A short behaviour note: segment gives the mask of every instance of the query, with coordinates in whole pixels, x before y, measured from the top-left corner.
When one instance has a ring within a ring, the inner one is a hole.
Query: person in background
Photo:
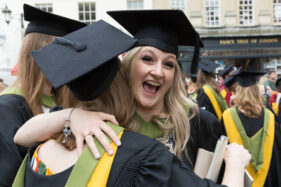
[[[234,73],[227,77],[224,81],[222,85],[223,86],[225,87],[224,90],[221,91],[221,94],[225,99],[228,105],[229,108],[231,105],[231,98],[234,93],[235,93],[236,85],[237,85],[236,83],[236,79],[234,75],[233,74],[239,71],[235,71]]]
[[[228,108],[228,106],[225,100],[220,93],[219,86],[215,79],[214,74],[215,69],[219,66],[217,64],[211,60],[207,59],[201,59],[199,63],[199,70],[196,83],[197,85],[197,100],[199,107],[200,107],[214,114],[220,121],[223,111]]]
[[[269,69],[267,73],[268,75],[268,80],[265,80],[264,82],[265,90],[268,90],[269,94],[270,94],[269,97],[275,92],[273,91],[276,91],[275,81],[277,77],[276,71],[272,69]]]
[[[187,76],[189,76],[189,84],[187,86],[187,93],[190,98],[194,101],[196,102],[197,94],[196,89],[197,91],[196,87],[197,89],[196,85],[197,87],[196,83],[197,79],[197,74],[191,74],[191,73]]]
[[[13,186],[16,187],[25,185],[26,187],[33,186],[112,186],[196,186],[201,187],[206,186],[221,186],[207,179],[201,179],[175,157],[164,145],[157,141],[136,133],[125,130],[121,127],[110,125],[119,135],[123,143],[112,156],[105,155],[98,161],[93,159],[87,147],[79,159],[75,150],[75,136],[68,136],[69,128],[66,124],[65,130],[57,135],[53,140],[49,140],[37,147],[31,149],[17,176]],[[43,49],[33,52],[33,56],[52,84],[54,88],[67,84],[79,102],[78,106],[89,110],[102,110],[116,115],[120,122],[126,122],[127,117],[121,116],[130,116],[133,111],[129,108],[131,100],[128,85],[122,79],[126,73],[119,69],[119,62],[117,55],[130,48],[137,41],[101,20],[95,23],[63,37]],[[249,153],[236,143],[229,146],[225,156],[226,166],[226,173],[222,184],[234,187],[243,185],[243,172],[250,159]],[[77,109],[69,109],[69,114],[66,123],[71,123]],[[67,64],[70,70],[59,75],[60,67]],[[85,139],[92,139],[92,133],[87,135]],[[78,68],[81,62],[86,68]],[[46,120],[42,114],[38,117],[42,119]],[[52,62],[49,67],[46,62]]]
[[[220,81],[220,83],[219,87],[221,91],[225,89],[226,88],[222,85],[224,81],[224,80],[232,74],[234,70],[234,65],[232,64],[228,65],[219,73],[219,76],[223,78],[223,81]]]
[[[228,109],[223,113],[222,124],[222,132],[229,137],[229,142],[231,143],[235,142],[243,146],[248,150],[252,157],[252,158],[247,170],[254,180],[252,187],[256,187],[265,186],[263,187],[281,186],[280,174],[281,168],[280,155],[281,157],[281,138],[280,125],[274,114],[266,108],[261,94],[257,85],[258,78],[265,73],[259,71],[256,63],[249,61],[245,65],[237,75],[236,78],[238,83],[233,101],[233,107]]]
[[[7,89],[7,86],[4,82],[2,78],[0,78],[0,92],[2,92],[6,87]]]
[[[272,108],[275,113],[278,114],[278,105],[280,100],[281,94],[281,78],[277,79],[275,83],[276,91],[274,91],[269,100],[269,104]]]
[[[19,166],[27,152],[27,148],[15,144],[13,138],[18,128],[34,115],[42,113],[52,107],[56,106],[56,100],[51,86],[44,75],[35,62],[31,55],[31,51],[45,46],[53,41],[56,36],[61,36],[85,26],[85,24],[80,22],[53,14],[45,12],[31,6],[24,4],[24,17],[25,21],[29,21],[22,44],[19,59],[19,72],[16,82],[11,86],[4,90],[0,95],[0,166],[1,170],[0,175],[0,186],[11,186]]]

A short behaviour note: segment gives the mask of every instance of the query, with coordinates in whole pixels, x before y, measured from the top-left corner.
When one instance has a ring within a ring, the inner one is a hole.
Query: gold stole
[[[264,163],[262,167],[256,172],[255,171],[251,163],[250,163],[246,169],[253,178],[254,180],[252,187],[259,187],[263,186],[266,179],[271,161],[273,147],[274,139],[274,135],[275,125],[274,116],[272,112],[269,112],[269,121],[268,132],[267,130],[264,146],[264,152],[263,150],[264,156],[263,155],[264,161]],[[223,120],[227,135],[229,138],[229,142],[232,143],[234,142],[241,145],[245,146],[242,139],[240,134],[235,124],[231,114],[230,109],[227,109],[223,114]]]
[[[204,86],[203,87],[204,91],[210,100],[215,111],[218,119],[221,120],[222,116],[222,110],[218,102],[212,92],[208,87]]]
[[[227,93],[226,89],[224,89],[220,92],[224,99],[225,98],[226,98]]]

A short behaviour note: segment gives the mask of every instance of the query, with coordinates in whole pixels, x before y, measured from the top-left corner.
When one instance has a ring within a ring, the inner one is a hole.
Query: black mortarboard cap
[[[215,71],[215,69],[220,65],[218,64],[213,61],[209,59],[203,58],[204,59],[200,59],[199,64],[199,69],[200,69],[207,73],[211,73]]]
[[[180,64],[181,68],[184,73],[189,75],[189,77],[193,80],[191,81],[196,82],[197,78],[197,73],[198,69],[196,69],[195,73],[192,73],[190,65],[191,67],[192,65],[192,64],[188,62],[181,62]]]
[[[157,48],[163,51],[175,54],[177,57],[178,53],[178,45],[187,46],[195,46],[191,70],[194,74],[197,67],[199,55],[199,48],[204,46],[201,40],[199,35],[191,24],[186,16],[183,11],[179,10],[124,10],[122,11],[108,11],[107,13],[121,25],[139,41],[137,45],[140,46],[152,46]]]
[[[36,33],[41,33],[56,36],[62,36],[81,28],[87,25],[88,24],[71,19],[61,16],[44,11],[34,7],[27,4],[23,4],[24,13],[24,17],[25,21],[29,21],[30,22],[27,27],[25,31],[25,36],[26,34],[35,32]]]
[[[111,83],[119,68],[119,64],[116,60],[117,56],[133,47],[136,42],[137,41],[101,19],[97,22],[62,37],[58,37],[54,42],[38,50],[32,52],[33,57],[51,84],[56,89],[63,85],[67,84],[72,92],[78,99],[86,101],[94,99],[104,92]]]
[[[219,73],[220,76],[224,76],[223,77],[234,69],[234,65],[232,64],[228,65]]]
[[[261,72],[258,68],[257,70],[258,64],[252,62],[247,65],[249,66],[244,69],[240,68],[239,69],[238,73],[233,74],[236,78],[239,85],[243,87],[248,87],[257,84],[258,80],[258,79],[260,76],[265,74],[265,72]]]
[[[189,76],[194,83],[197,81],[197,74],[194,74],[190,73]]]
[[[229,88],[230,87],[237,82],[236,77],[233,75],[231,75],[227,77],[223,82],[221,86],[225,86]]]

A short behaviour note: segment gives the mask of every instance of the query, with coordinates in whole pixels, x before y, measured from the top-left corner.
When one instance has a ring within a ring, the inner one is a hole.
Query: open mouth
[[[146,81],[143,83],[143,87],[145,91],[146,92],[152,94],[154,94],[160,89],[161,85],[161,84],[156,82],[150,81]]]

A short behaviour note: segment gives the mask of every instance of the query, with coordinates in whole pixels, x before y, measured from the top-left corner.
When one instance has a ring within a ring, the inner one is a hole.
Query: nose
[[[157,63],[156,63],[151,72],[151,74],[157,78],[162,78],[164,74],[163,73],[163,69],[162,64],[163,63],[159,62]]]

